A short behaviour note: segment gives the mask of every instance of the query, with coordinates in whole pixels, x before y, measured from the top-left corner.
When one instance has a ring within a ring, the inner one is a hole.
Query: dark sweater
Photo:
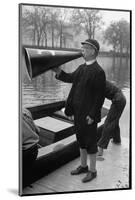
[[[121,95],[122,95],[122,91],[112,83],[111,82],[107,80],[106,83],[105,97],[110,100],[113,101],[117,100],[118,96]]]
[[[58,77],[56,75],[56,78],[65,82],[72,83],[73,83],[72,87],[67,100],[67,104],[65,112],[68,115],[78,115],[80,119],[86,117],[88,114],[95,122],[99,122],[101,119],[101,109],[104,101],[105,95],[105,87],[106,81],[105,74],[103,70],[96,61],[93,64],[86,66],[86,64],[83,64],[78,67],[77,70],[72,73],[65,73],[63,70]]]

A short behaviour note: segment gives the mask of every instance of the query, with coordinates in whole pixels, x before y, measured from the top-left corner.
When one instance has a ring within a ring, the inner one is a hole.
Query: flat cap
[[[87,44],[92,45],[90,46],[94,46],[92,47],[97,51],[99,51],[100,47],[99,42],[98,44],[97,40],[93,39],[88,39],[83,42],[81,42],[82,45]]]

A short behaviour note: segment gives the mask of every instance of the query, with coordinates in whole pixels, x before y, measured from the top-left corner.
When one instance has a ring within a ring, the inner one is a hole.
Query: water
[[[22,102],[23,106],[32,106],[44,104],[54,102],[61,100],[65,100],[67,98],[69,91],[71,87],[71,84],[64,83],[55,79],[55,74],[53,71],[49,71],[40,76],[39,76],[31,81],[29,81],[26,75],[25,68],[23,64],[23,74],[22,95]],[[99,57],[98,60],[99,63],[103,68],[106,74],[106,78],[114,83],[119,87],[120,87],[127,97],[128,95],[129,97],[130,81],[130,61],[128,58],[124,58],[120,59],[118,56],[118,58],[108,57]],[[62,68],[67,72],[71,72],[75,70],[79,64],[84,63],[83,58],[80,58],[63,65]]]

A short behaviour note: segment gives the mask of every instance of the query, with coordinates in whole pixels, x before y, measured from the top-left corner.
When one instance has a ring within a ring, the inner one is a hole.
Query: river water
[[[26,77],[26,73],[23,69],[23,73],[22,94],[22,102],[24,106],[30,106],[48,103],[66,99],[67,96],[71,87],[71,84],[64,83],[55,79],[55,74],[53,71],[49,71],[39,76],[31,81]],[[130,85],[130,60],[126,58],[122,58],[122,59],[118,58],[106,57],[99,57],[98,60],[99,64],[101,65],[104,70],[106,74],[106,78],[111,81],[113,82],[119,87],[126,93],[129,93]],[[83,59],[84,58],[80,58],[63,65],[62,68],[67,72],[71,72],[75,70],[78,66],[80,64],[84,62]]]

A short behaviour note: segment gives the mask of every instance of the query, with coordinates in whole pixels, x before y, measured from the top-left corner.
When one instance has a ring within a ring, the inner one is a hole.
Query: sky
[[[124,11],[114,10],[116,11],[112,10],[101,10],[99,9],[102,16],[103,21],[104,21],[106,26],[110,24],[111,21],[118,21],[122,19],[124,19],[129,22],[130,22],[130,12],[128,11]],[[22,7],[27,7],[27,9],[31,10],[33,7],[34,6],[24,6]],[[68,11],[72,11],[72,7],[71,9],[69,8],[67,8]],[[53,6],[53,9],[57,9],[58,7]],[[70,17],[70,12],[65,14],[68,15],[68,13]],[[68,18],[67,16],[66,18]]]
[[[112,21],[118,21],[122,19],[126,20],[126,21],[130,22],[130,12],[126,11],[119,11],[105,10],[107,11],[102,10],[101,12],[102,16],[102,20],[105,22],[105,26],[108,26],[111,22]]]

